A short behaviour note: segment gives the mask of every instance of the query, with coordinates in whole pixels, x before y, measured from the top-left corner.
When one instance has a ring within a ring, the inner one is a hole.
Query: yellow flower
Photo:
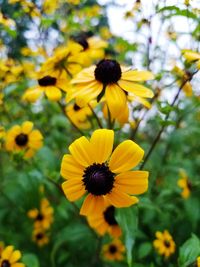
[[[95,229],[100,235],[104,235],[105,233],[109,233],[110,235],[114,237],[118,237],[120,236],[122,232],[121,229],[118,224],[115,217],[115,207],[111,205],[107,202],[106,204],[105,202],[104,208],[101,212],[92,214],[91,215],[87,217],[88,222],[91,228]]]
[[[53,0],[44,0],[43,3],[42,10],[43,8],[44,13],[49,14],[53,13],[59,6],[59,1],[57,0],[51,1]]]
[[[180,177],[181,177],[178,181],[177,183],[180,188],[182,188],[183,192],[182,190],[181,194],[184,199],[190,198],[189,197],[191,193],[191,184],[185,171],[184,170],[180,170],[179,173]]]
[[[5,147],[7,151],[19,152],[22,151],[24,152],[24,156],[25,158],[29,158],[33,156],[37,150],[41,148],[43,144],[43,137],[40,131],[38,130],[33,130],[33,123],[29,121],[25,121],[21,126],[17,125],[14,126],[6,133],[5,138]]]
[[[88,121],[88,117],[92,115],[92,112],[89,106],[81,107],[75,103],[73,104],[68,105],[65,109],[66,114],[74,124],[75,125],[79,128],[82,129],[87,129],[91,127],[91,123]]]
[[[193,96],[192,95],[192,86],[190,82],[188,81],[187,81],[190,77],[189,78],[189,73],[188,73],[185,71],[181,69],[177,66],[174,66],[173,70],[172,68],[172,73],[174,73],[178,79],[177,78],[177,83],[180,87],[185,81],[184,87],[183,85],[182,89],[187,97]]]
[[[111,242],[111,243],[104,245],[102,250],[104,258],[108,260],[115,261],[115,260],[120,261],[123,259],[123,253],[125,252],[125,248],[123,244],[119,239],[116,239]]]
[[[66,0],[67,3],[70,4],[76,5],[80,4],[80,0]]]
[[[102,40],[98,37],[94,36],[88,38],[83,34],[75,38],[75,41],[80,44],[83,48],[83,50],[80,55],[83,59],[82,61],[83,61],[84,66],[89,66],[92,62],[94,60],[98,60],[104,58],[105,54],[104,50],[108,45],[108,43]]]
[[[77,139],[68,147],[71,154],[64,155],[61,166],[61,175],[67,180],[62,185],[63,190],[69,201],[75,201],[80,198],[85,194],[87,194],[80,211],[80,215],[89,215],[100,212],[104,209],[105,201],[107,201],[115,207],[127,207],[137,203],[139,198],[128,194],[142,194],[148,189],[148,172],[144,171],[130,171],[143,159],[144,152],[137,144],[130,140],[127,140],[118,145],[113,152],[114,133],[112,130],[104,129],[99,129],[94,131],[89,141],[85,136],[83,136]]]
[[[77,73],[82,69],[81,64],[83,63],[83,59],[80,57],[80,53],[83,49],[83,47],[77,43],[74,43],[70,42],[68,46],[64,47],[58,47],[55,51],[53,56],[49,58],[48,59],[42,66],[41,68],[41,72],[47,73],[48,72],[50,76],[52,72],[53,73],[58,77],[60,76],[64,79],[71,79],[73,75]]]
[[[6,16],[1,12],[0,13],[0,24],[2,24],[7,27],[10,27],[15,26],[15,21],[11,19]]]
[[[49,238],[43,228],[34,228],[32,238],[33,240],[37,245],[41,247],[49,243]]]
[[[167,258],[172,254],[175,252],[175,243],[172,237],[167,230],[163,230],[165,231],[163,233],[159,231],[156,232],[156,240],[154,240],[153,244],[155,248],[159,254],[165,256],[165,258]]]
[[[101,60],[96,66],[89,67],[83,70],[73,79],[71,83],[75,85],[74,90],[69,91],[67,98],[67,102],[74,98],[81,97],[84,99],[85,103],[89,102],[93,99],[97,99],[98,102],[105,94],[105,100],[107,104],[112,118],[115,118],[123,112],[127,104],[127,96],[130,92],[133,95],[146,98],[154,97],[152,91],[144,86],[138,83],[136,83],[154,78],[153,77],[152,73],[147,71],[141,71],[131,70],[128,68],[122,67],[117,61],[108,59]]]
[[[0,267],[8,267],[6,266],[13,267],[25,267],[25,264],[18,262],[21,257],[21,252],[18,250],[14,250],[14,247],[12,246],[8,246],[6,247],[5,247],[1,254],[0,261]]]
[[[21,98],[25,101],[32,102],[38,101],[37,100],[42,96],[44,92],[45,94],[49,100],[53,101],[57,101],[61,99],[62,95],[61,91],[62,89],[65,93],[67,91],[68,87],[68,82],[65,77],[63,77],[57,73],[58,72],[48,74],[48,71],[46,74],[43,72],[39,72],[37,76],[38,85],[27,89]]]
[[[183,56],[185,57],[188,62],[196,62],[198,70],[199,68],[200,70],[200,53],[191,51],[192,50],[184,50],[183,52]]]
[[[50,205],[49,201],[45,198],[44,197],[41,201],[39,209],[33,209],[29,210],[27,214],[29,218],[34,219],[34,228],[37,229],[35,228],[49,229],[53,221],[53,215],[54,211],[52,207]]]

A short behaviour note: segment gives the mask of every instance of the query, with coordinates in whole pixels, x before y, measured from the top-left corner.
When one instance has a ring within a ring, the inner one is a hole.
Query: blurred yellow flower
[[[10,130],[6,132],[5,139],[5,147],[7,151],[20,152],[20,151],[24,152],[24,158],[29,158],[33,156],[37,150],[41,148],[43,144],[43,137],[40,131],[38,130],[33,130],[33,123],[29,121],[25,121],[21,126],[17,125],[13,126]]]
[[[49,238],[46,232],[43,228],[34,228],[33,230],[32,239],[37,245],[41,247],[49,243]]]
[[[189,180],[187,175],[185,171],[181,169],[179,172],[180,177],[181,177],[178,181],[177,183],[178,185],[182,190],[181,194],[184,199],[190,198],[189,197],[191,193],[191,182]]]
[[[114,240],[108,244],[105,244],[102,249],[103,256],[106,260],[115,261],[119,261],[123,260],[124,257],[125,247],[121,241],[122,240],[116,239]]]
[[[21,252],[18,250],[14,250],[14,247],[12,246],[8,246],[4,248],[1,254],[0,261],[0,266],[2,267],[6,266],[13,267],[25,267],[25,264],[18,262],[21,257]]]
[[[29,218],[33,219],[34,221],[34,228],[37,229],[44,229],[46,230],[50,228],[50,227],[53,222],[53,215],[54,211],[52,207],[50,205],[49,201],[45,198],[43,198],[40,203],[40,208],[38,209],[36,208],[29,210],[27,214]]]
[[[200,69],[200,53],[189,50],[183,50],[183,55],[186,59],[188,62],[195,62],[197,66],[198,69]]]
[[[190,77],[189,73],[188,73],[177,66],[174,66],[173,70],[172,68],[172,73],[174,73],[177,78],[177,83],[180,87],[183,83],[185,83],[183,87],[182,88],[182,89],[187,97],[193,96],[192,95],[192,86],[190,82],[191,81],[188,81]]]
[[[15,21],[11,19],[6,16],[0,11],[0,24],[1,24],[7,27],[11,27],[15,26]]]
[[[172,237],[168,231],[166,230],[164,230],[164,232],[157,231],[156,233],[156,237],[157,239],[153,241],[153,245],[159,254],[165,256],[163,257],[167,258],[172,254],[174,254],[175,250],[175,243]]]

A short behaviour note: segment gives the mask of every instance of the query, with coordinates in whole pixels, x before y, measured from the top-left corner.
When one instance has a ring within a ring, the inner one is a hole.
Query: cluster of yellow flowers
[[[54,211],[49,202],[46,198],[42,198],[40,204],[40,208],[38,209],[36,208],[29,210],[27,214],[29,218],[34,219],[33,230],[32,238],[35,243],[37,243],[38,246],[43,246],[49,242],[49,236],[47,232],[50,228],[52,223],[53,223],[53,215]]]

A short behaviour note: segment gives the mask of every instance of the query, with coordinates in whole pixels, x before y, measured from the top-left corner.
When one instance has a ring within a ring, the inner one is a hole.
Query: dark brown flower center
[[[114,175],[104,163],[100,164],[98,164],[94,163],[94,164],[88,167],[84,170],[83,180],[85,187],[86,190],[90,193],[97,196],[101,195],[105,195],[111,191],[113,187],[114,179]]]
[[[41,240],[44,236],[44,234],[42,233],[38,233],[36,236],[36,237],[37,240]]]
[[[54,86],[56,84],[56,80],[58,80],[54,77],[48,76],[44,76],[44,77],[38,80],[39,85],[42,86]]]
[[[164,243],[165,247],[169,248],[170,246],[170,242],[167,240],[165,240]]]
[[[77,42],[83,47],[84,51],[88,49],[89,47],[89,45],[86,38],[82,36],[78,36],[80,37],[76,37],[75,40]]]
[[[20,133],[22,134],[17,135],[15,139],[16,144],[19,146],[25,146],[27,144],[28,140],[28,135],[26,134]]]
[[[42,221],[44,217],[41,213],[39,213],[36,218],[35,220]]]
[[[1,264],[1,267],[10,267],[11,265],[9,261],[7,260],[3,260]]]
[[[79,111],[81,108],[76,104],[74,104],[73,108],[75,111]]]
[[[119,64],[116,60],[104,59],[105,60],[101,60],[97,65],[94,72],[95,78],[98,82],[99,81],[105,85],[110,84],[117,83],[118,80],[120,80],[122,72],[121,73],[121,68]]]
[[[116,220],[114,214],[115,216],[115,210],[114,206],[109,206],[104,212],[103,214],[104,216],[105,221],[110,225],[112,226],[117,225],[118,225],[117,221]]]
[[[117,247],[113,244],[109,246],[109,251],[111,254],[115,254],[117,251]]]

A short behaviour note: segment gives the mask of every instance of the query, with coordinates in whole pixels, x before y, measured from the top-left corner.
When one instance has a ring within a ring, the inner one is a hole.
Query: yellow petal
[[[120,208],[124,207],[128,207],[134,204],[138,203],[138,198],[136,197],[130,196],[122,192],[116,188],[114,188],[110,193],[106,195],[106,199],[115,207]]]
[[[56,88],[58,87],[52,86],[47,86],[49,87],[45,88],[45,93],[49,100],[53,101],[57,101],[61,99],[62,95],[60,89]]]
[[[86,192],[82,181],[79,179],[70,179],[62,184],[62,188],[66,196],[69,200],[70,201],[75,201],[83,196],[85,193]]]
[[[77,139],[69,146],[69,150],[75,160],[82,166],[86,167],[94,163],[93,156],[91,148],[91,144],[90,143],[86,137],[83,136]]]
[[[103,88],[103,85],[97,81],[91,81],[93,82],[79,84],[75,86],[76,87],[72,89],[68,92],[66,100],[67,103],[76,97],[85,99],[85,103],[87,103],[91,100],[97,97],[101,92]]]
[[[137,96],[148,98],[152,98],[154,95],[152,91],[146,87],[140,84],[135,83],[128,81],[122,80],[121,79],[118,83],[121,88],[126,91],[134,94]]]
[[[13,252],[14,248],[13,246],[7,246],[3,251],[1,255],[1,258],[4,259],[10,259],[11,256]]]
[[[130,140],[126,140],[119,145],[117,146],[112,155],[110,160],[109,165],[110,170],[116,173],[124,172],[129,170],[136,166],[142,159],[144,154],[144,151],[137,144]]]
[[[147,71],[142,71],[132,70],[128,70],[130,71],[123,72],[122,75],[121,79],[123,80],[134,81],[144,81],[154,79],[154,76],[151,72]]]
[[[19,250],[15,250],[12,254],[9,260],[12,265],[13,263],[18,261],[21,257],[21,252]]]
[[[195,52],[191,51],[187,51],[189,52],[186,52],[182,55],[189,61],[200,60],[200,53]]]
[[[36,102],[42,95],[43,94],[43,90],[39,89],[40,88],[37,88],[33,89],[28,89],[24,94],[23,93],[22,100],[27,101],[33,103],[31,102]]]
[[[148,172],[144,171],[128,171],[130,172],[125,172],[117,175],[115,178],[115,187],[119,190],[126,193],[131,194],[141,194],[148,190]]]
[[[27,134],[29,134],[31,131],[33,127],[33,123],[31,121],[27,121],[23,123],[21,127],[22,127],[22,133]]]
[[[103,196],[95,196],[91,194],[88,194],[88,195],[85,199],[83,203],[80,211],[80,215],[82,215],[86,216],[91,215],[95,213],[101,213],[104,208],[104,200]]]
[[[24,157],[25,158],[27,159],[33,157],[36,151],[32,149],[29,149],[25,152]],[[41,146],[40,145],[40,147],[41,147]]]
[[[95,66],[90,66],[92,67],[86,68],[79,73],[74,79],[73,78],[71,82],[72,84],[79,83],[90,82],[94,80],[95,80],[94,74]]]
[[[90,141],[91,145],[95,152],[95,162],[98,163],[102,163],[106,161],[110,156],[112,152],[113,146],[114,137],[114,133],[112,130],[104,129],[99,129],[95,131],[94,131],[91,137]]]
[[[25,264],[17,262],[13,264],[12,263],[12,267],[25,267]]]
[[[118,115],[121,115],[121,111],[122,113],[126,105],[126,101],[127,99],[125,94],[122,89],[117,86],[118,85],[112,84],[114,85],[109,85],[106,87],[105,96],[107,104],[111,114],[112,118],[117,118]]]
[[[75,178],[78,179],[82,179],[84,168],[84,167],[77,163],[71,155],[67,154],[63,157],[61,165],[61,175],[66,179],[71,179]]]

